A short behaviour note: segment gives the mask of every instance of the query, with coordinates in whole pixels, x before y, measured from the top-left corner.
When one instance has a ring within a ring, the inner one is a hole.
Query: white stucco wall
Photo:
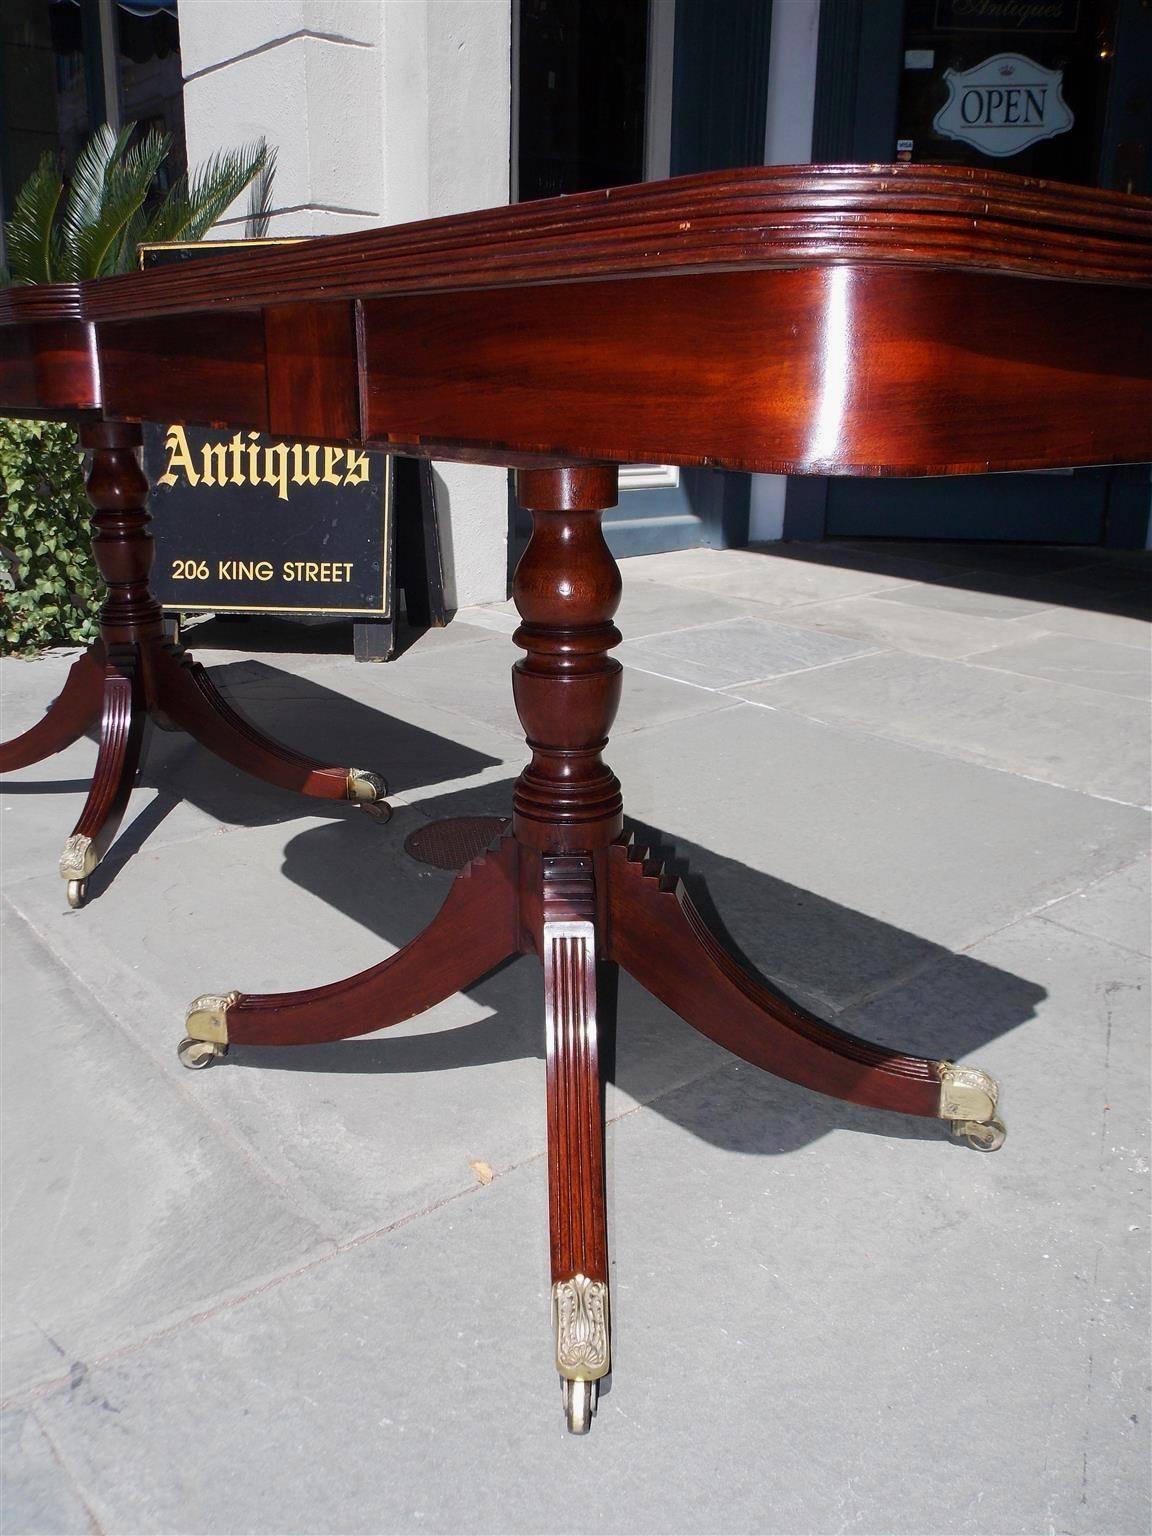
[[[188,160],[194,165],[217,149],[263,137],[279,151],[269,234],[336,234],[506,203],[509,198],[511,0],[181,0],[180,22]],[[450,602],[455,606],[502,599],[506,594],[507,473],[499,469],[445,463],[437,466]]]

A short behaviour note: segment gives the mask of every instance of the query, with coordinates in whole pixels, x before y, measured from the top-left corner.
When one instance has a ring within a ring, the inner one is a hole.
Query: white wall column
[[[511,0],[180,0],[186,134],[191,166],[217,150],[263,137],[279,151],[270,235],[333,234],[504,204],[509,198]],[[437,465],[449,601],[456,607],[506,596],[507,474],[480,465]],[[245,213],[238,204],[220,234],[236,233]]]
[[[765,165],[810,163],[816,80],[820,0],[773,0],[764,155]],[[749,537],[753,541],[780,540],[783,530],[787,476],[754,474],[751,479]]]

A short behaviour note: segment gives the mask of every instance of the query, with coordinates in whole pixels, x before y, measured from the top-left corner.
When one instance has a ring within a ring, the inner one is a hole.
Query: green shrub
[[[96,634],[100,582],[91,551],[90,508],[84,488],[81,456],[76,429],[68,424],[0,419],[0,590],[3,608],[0,653],[31,653],[51,645],[87,642]]]

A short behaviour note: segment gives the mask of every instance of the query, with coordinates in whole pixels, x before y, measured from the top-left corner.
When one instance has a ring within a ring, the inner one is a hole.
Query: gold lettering
[[[261,561],[256,565],[255,572],[256,579],[263,581],[269,581],[272,577],[273,573],[273,569],[270,563],[266,561]]]
[[[238,431],[230,441],[228,446],[231,460],[231,483],[238,485],[243,485],[247,483],[244,475],[242,462],[244,445],[241,435]]]
[[[220,444],[205,444],[202,448],[202,479],[206,486],[226,486],[228,482],[226,445]]]
[[[347,485],[364,484],[369,481],[369,463],[367,454],[353,450],[348,450],[347,458],[348,464],[343,483]]]
[[[292,447],[293,464],[292,479],[294,484],[319,484],[319,479],[316,469],[316,460],[317,450],[314,446],[307,449],[308,456],[308,464],[306,469],[304,465],[305,446],[296,442]]]
[[[248,436],[249,440],[248,449],[248,479],[254,485],[260,483],[259,464],[259,433],[255,431],[249,431]]]
[[[279,499],[288,500],[288,447],[282,443],[278,443],[264,450],[264,484],[276,485]]]
[[[327,446],[324,449],[324,465],[323,482],[337,486],[341,484],[341,477],[337,471],[337,467],[343,457],[343,449]]]
[[[199,478],[194,465],[184,429],[177,424],[169,427],[166,437],[165,444],[169,454],[168,462],[164,474],[158,477],[158,483],[170,486],[177,484],[177,469],[182,468],[189,483],[193,487],[198,484]]]

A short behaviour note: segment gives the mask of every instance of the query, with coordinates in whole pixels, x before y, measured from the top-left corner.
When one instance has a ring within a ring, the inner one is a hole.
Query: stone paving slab
[[[714,592],[728,600],[753,600],[761,608],[785,608],[798,604],[878,592],[897,592],[918,583],[938,579],[948,574],[945,568],[929,564],[918,567],[910,562],[879,570],[870,569],[871,561],[812,561],[783,554],[764,553],[754,550],[688,550],[642,558],[648,563],[644,579],[681,584],[695,592]],[[625,580],[629,573],[628,562],[624,562]]]
[[[805,603],[789,608],[784,616],[796,628],[853,637],[860,643],[946,658],[964,657],[973,652],[990,649],[1016,638],[1022,621],[1017,617],[992,617],[949,612],[919,606],[887,602],[882,595],[847,597],[831,602]]]
[[[1083,890],[1045,907],[1042,915],[1046,920],[1077,932],[1099,936],[1141,954],[1152,955],[1152,865],[1145,856]]]
[[[756,617],[748,617],[682,629],[622,644],[617,653],[626,666],[708,688],[719,689],[795,673],[875,652],[879,648],[869,643]]]
[[[830,668],[732,690],[741,698],[942,752],[1016,774],[1130,804],[1146,806],[1150,799],[1149,702],[1044,679],[1026,678],[984,667],[903,654],[855,658]]]
[[[1072,606],[1046,608],[1039,614],[1018,619],[1015,625],[1021,636],[1033,633],[1064,634],[1131,646],[1147,651],[1150,641],[1148,621],[1133,610],[1119,612]]]
[[[1046,634],[1017,640],[990,648],[967,658],[972,664],[1026,676],[1031,676],[1147,701],[1152,693],[1152,650],[1080,636]]]
[[[708,885],[725,924],[752,960],[785,984],[819,989],[841,1007],[854,986],[878,986],[924,953],[917,940],[954,950],[1129,863],[1147,848],[1148,822],[1142,811],[786,712],[749,706],[612,743],[610,754],[633,818],[673,841]],[[823,928],[821,900],[845,910]],[[808,683],[859,663],[804,675]],[[760,881],[741,877],[740,869],[760,872]],[[854,940],[852,913],[864,918]],[[731,879],[724,874],[724,860],[737,867]],[[1078,690],[1077,698],[1095,704],[1094,696]],[[869,920],[895,931],[871,930]]]
[[[150,1327],[258,1283],[272,1272],[306,1262],[331,1248],[323,1233],[246,1155],[237,1138],[220,1136],[181,1083],[166,1077],[136,1049],[99,1004],[10,913],[5,925],[3,985],[4,1040],[3,1105],[8,1144],[21,1152],[4,1165],[3,1317],[3,1392],[21,1391],[33,1382],[68,1375],[77,1361],[131,1342]]]
[[[851,551],[859,557],[882,557],[892,561],[915,560],[949,568],[956,573],[977,572],[997,572],[1021,579],[1125,560],[1127,552],[1057,545],[1012,544],[995,541],[927,540],[906,539],[889,541],[837,539],[818,545],[833,560],[840,558],[841,551]],[[806,558],[807,550],[803,545],[793,547],[801,558]],[[762,546],[769,554],[773,546]]]
[[[927,584],[906,585],[877,595],[887,602],[955,614],[996,619],[1021,618],[1042,613],[1052,602],[1047,589],[1037,589],[1030,596],[1028,583],[995,573],[957,571],[949,579]]]
[[[405,833],[442,814],[505,813],[525,749],[508,703],[509,613],[500,605],[421,638],[395,667],[353,666],[333,625],[302,636],[289,626],[200,626],[188,637],[244,709],[310,751],[381,751],[398,810],[388,825],[259,786],[163,735],[107,879],[85,912],[68,911],[53,865],[94,753],[85,741],[46,767],[77,781],[57,792],[4,790],[6,1092],[16,1102],[8,1174],[26,1187],[4,1255],[62,1356],[5,1296],[18,1379],[2,1426],[5,1536],[372,1532],[832,1533],[1137,1536],[1149,1527],[1144,1386],[1147,1303],[1147,815],[1102,797],[1093,777],[1108,746],[1128,773],[1139,749],[1139,699],[931,656],[930,634],[1059,657],[1065,633],[1101,642],[1113,676],[1128,670],[1146,561],[1087,551],[832,542],[815,550],[689,551],[626,562],[622,629],[643,642],[707,622],[892,647],[886,654],[805,667],[755,705],[705,685],[630,674],[609,754],[642,837],[657,828],[705,907],[752,964],[823,1014],[897,1047],[972,1060],[1001,1077],[1009,1143],[991,1159],[950,1142],[938,1122],[874,1113],[804,1092],[734,1061],[625,979],[620,994],[607,1152],[617,1370],[589,1440],[564,1435],[550,1349],[539,968],[523,959],[406,1027],[328,1047],[234,1053],[211,1073],[186,1074],[173,1053],[185,1003],[211,985],[280,989],[335,979],[378,960],[435,912],[450,878],[406,858]],[[38,715],[64,662],[0,663],[11,728]],[[810,717],[835,676],[875,667],[875,682],[831,724]],[[1091,793],[1026,777],[1038,750],[1092,780]],[[913,740],[886,735],[877,698],[912,698]]]
[[[0,1412],[0,1466],[4,1470],[0,1490],[0,1523],[6,1533],[33,1533],[37,1536],[96,1536],[98,1528],[31,1412],[19,1409]]]
[[[996,1158],[949,1143],[934,1125],[842,1106],[734,1064],[619,1121],[609,1140],[616,1330],[615,1374],[587,1441],[564,1437],[549,1354],[543,1159],[186,1330],[175,1330],[38,1401],[37,1414],[106,1532],[552,1531],[766,1533],[888,1531],[1132,1533],[1144,1530],[1148,1512],[1140,1372],[1130,1350],[1144,1294],[1139,1184],[1129,1139],[1144,1108],[1140,1080],[1119,1077],[1143,1023],[1133,957],[1086,937],[1057,953],[1048,926],[1035,922],[999,936],[989,957],[1046,982],[1051,1008],[1077,1031],[1091,1070],[1065,1086],[1082,1123],[1074,1136],[1040,1080],[1016,1093],[1020,1129]],[[1052,1057],[1034,1028],[1003,1036],[988,1063],[1020,1079]],[[1120,984],[1105,998],[1082,979],[1103,965]],[[1105,1140],[1097,1117],[1106,1086],[1112,1117]],[[177,1418],[165,1410],[175,1387],[185,1407]]]

